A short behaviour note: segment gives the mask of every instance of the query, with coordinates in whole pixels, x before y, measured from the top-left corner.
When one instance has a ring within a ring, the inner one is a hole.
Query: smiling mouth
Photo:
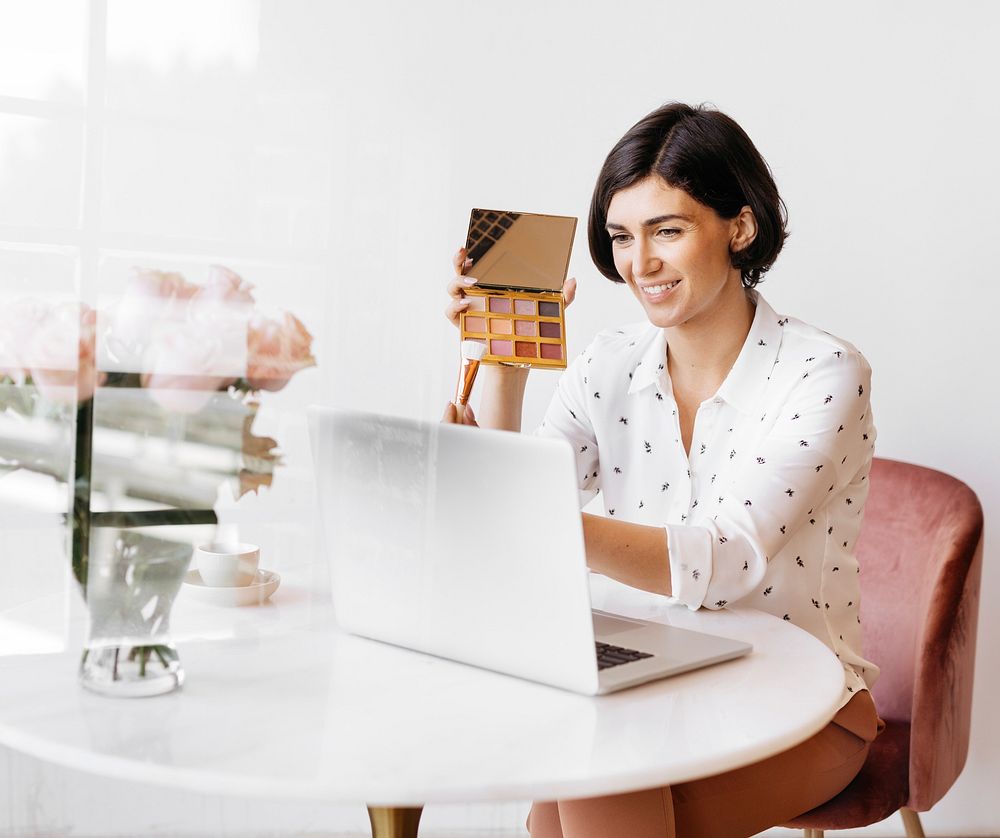
[[[675,280],[671,282],[652,285],[642,286],[641,289],[646,296],[657,296],[665,293],[675,287],[682,280]]]

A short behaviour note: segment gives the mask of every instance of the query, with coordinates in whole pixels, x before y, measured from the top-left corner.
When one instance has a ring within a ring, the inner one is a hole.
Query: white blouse
[[[677,408],[666,366],[667,350],[664,330],[646,322],[600,333],[564,373],[537,434],[567,438],[576,452],[582,506],[601,491],[606,516],[641,524],[666,527],[673,600],[688,607],[718,609],[735,602],[775,614],[809,631],[835,652],[845,668],[844,704],[855,691],[873,686],[879,669],[861,656],[858,567],[853,551],[862,519],[875,438],[869,399],[870,365],[853,345],[794,318],[779,316],[755,290],[750,292],[757,308],[748,337],[730,373],[714,396],[701,403],[696,415],[689,457],[682,444]]]

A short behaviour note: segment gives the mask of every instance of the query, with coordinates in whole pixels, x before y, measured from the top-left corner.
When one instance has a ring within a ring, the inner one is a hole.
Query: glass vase
[[[192,545],[149,536],[135,531],[93,527],[87,580],[88,639],[83,653],[79,673],[81,684],[88,689],[108,696],[137,697],[158,695],[177,689],[183,684],[184,674],[176,649],[170,639],[170,613],[192,557]]]

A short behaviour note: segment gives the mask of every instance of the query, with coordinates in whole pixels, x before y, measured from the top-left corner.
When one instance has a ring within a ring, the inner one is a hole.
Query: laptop
[[[311,437],[336,620],[346,632],[587,695],[603,694],[739,657],[752,650],[746,643],[592,610],[573,453],[567,441],[484,429],[314,406],[309,409]]]

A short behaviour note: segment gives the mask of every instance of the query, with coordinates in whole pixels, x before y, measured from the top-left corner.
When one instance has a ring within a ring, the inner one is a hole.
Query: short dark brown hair
[[[589,212],[588,233],[591,255],[599,271],[611,281],[623,282],[614,264],[610,236],[606,228],[608,207],[614,195],[651,175],[658,176],[670,186],[681,189],[725,219],[734,218],[745,205],[751,207],[759,228],[754,240],[742,250],[731,254],[731,264],[740,270],[744,287],[753,288],[775,261],[787,237],[787,211],[767,164],[743,129],[729,116],[707,105],[695,107],[680,103],[668,103],[643,118],[622,137],[608,155],[597,179]]]

